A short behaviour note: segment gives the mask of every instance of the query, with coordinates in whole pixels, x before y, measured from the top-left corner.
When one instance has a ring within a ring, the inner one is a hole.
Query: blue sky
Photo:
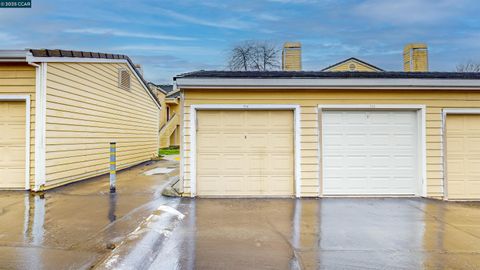
[[[469,60],[480,62],[480,3],[476,0],[266,0],[244,0],[240,1],[216,0],[107,1],[89,0],[74,1],[32,0],[32,9],[0,9],[0,49],[47,48],[57,48],[127,54],[136,62],[143,65],[146,79],[158,83],[169,83],[175,74],[201,69],[225,69],[228,53],[232,46],[245,40],[262,40],[275,43],[280,47],[284,41],[301,41],[303,46],[303,64],[305,70],[318,70],[351,56],[357,57],[387,70],[402,70],[402,47],[409,42],[424,42],[429,45],[430,59],[430,69],[434,71],[453,71],[456,65]]]

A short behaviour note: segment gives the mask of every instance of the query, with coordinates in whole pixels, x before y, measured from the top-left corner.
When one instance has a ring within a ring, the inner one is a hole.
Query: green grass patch
[[[178,155],[180,151],[179,148],[180,147],[174,146],[170,146],[172,147],[164,148],[159,149],[159,154],[160,156],[171,155]]]

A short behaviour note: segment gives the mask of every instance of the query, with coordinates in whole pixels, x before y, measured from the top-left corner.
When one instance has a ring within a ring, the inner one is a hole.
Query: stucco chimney
[[[403,51],[404,65],[404,71],[409,72],[428,72],[428,49],[426,44],[422,43],[410,43],[405,46]]]
[[[285,42],[283,47],[282,54],[282,70],[287,71],[300,71],[302,70],[301,49],[301,43],[299,42]]]

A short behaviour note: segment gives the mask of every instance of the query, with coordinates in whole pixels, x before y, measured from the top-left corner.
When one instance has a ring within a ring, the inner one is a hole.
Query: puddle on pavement
[[[468,206],[420,199],[344,199],[239,199],[183,199],[179,207],[182,213],[187,213],[183,221],[162,245],[150,269],[480,269],[480,209]]]
[[[17,269],[81,269],[89,266],[110,249],[114,247],[131,232],[137,227],[139,223],[168,198],[162,197],[160,193],[169,178],[162,175],[145,176],[141,172],[147,166],[137,166],[132,169],[123,171],[118,174],[117,193],[108,193],[108,176],[103,176],[90,180],[49,191],[42,194],[18,191],[0,191],[0,268]]]
[[[161,174],[167,174],[172,172],[173,170],[174,172],[174,168],[154,168],[156,169],[152,169],[145,172],[143,174],[148,176],[152,175]]]

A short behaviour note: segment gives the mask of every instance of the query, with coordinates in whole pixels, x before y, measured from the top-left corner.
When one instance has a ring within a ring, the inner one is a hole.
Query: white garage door
[[[25,102],[17,101],[0,101],[0,189],[25,189],[25,131],[26,127],[25,122],[26,121]]]
[[[202,196],[290,196],[294,194],[294,152],[293,111],[287,111],[234,110],[226,111],[204,111],[200,110],[197,114],[198,127],[197,134],[197,195]]]
[[[414,195],[418,193],[418,129],[416,111],[324,111],[322,119],[323,169],[323,195]]]

